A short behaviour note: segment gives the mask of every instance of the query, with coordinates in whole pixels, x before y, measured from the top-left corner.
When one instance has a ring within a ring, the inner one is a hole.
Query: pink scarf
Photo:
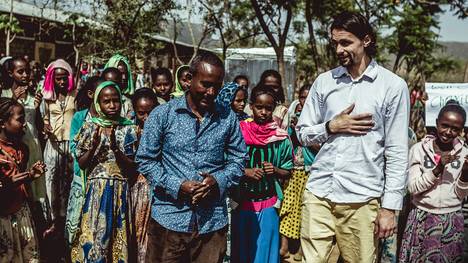
[[[55,101],[56,99],[55,89],[54,74],[54,70],[58,68],[64,69],[65,70],[69,73],[68,78],[68,92],[70,92],[74,89],[73,80],[73,72],[71,67],[67,62],[62,59],[57,59],[48,66],[45,77],[43,91],[42,91],[44,100],[48,100]]]
[[[285,140],[289,138],[287,131],[280,128],[278,124],[274,121],[269,123],[260,125],[260,124],[255,123],[252,119],[248,119],[240,122],[240,127],[245,141],[247,145],[252,145],[261,146],[266,145],[273,142]]]

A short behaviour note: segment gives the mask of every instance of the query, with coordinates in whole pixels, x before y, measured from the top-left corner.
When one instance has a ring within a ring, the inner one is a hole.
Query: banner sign
[[[428,100],[425,106],[425,114],[426,118],[425,122],[427,127],[435,127],[438,114],[441,108],[446,105],[446,102],[450,100],[456,100],[468,113],[468,83],[425,83],[425,89],[428,96]]]

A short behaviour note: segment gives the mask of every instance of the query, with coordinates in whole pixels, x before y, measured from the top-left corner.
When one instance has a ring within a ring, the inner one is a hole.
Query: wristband
[[[330,129],[329,127],[330,121],[327,121],[325,124],[326,132],[330,135],[332,135],[333,134]]]

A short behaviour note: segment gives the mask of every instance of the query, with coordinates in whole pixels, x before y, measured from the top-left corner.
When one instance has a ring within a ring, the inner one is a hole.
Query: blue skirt
[[[232,257],[232,262],[261,263],[279,263],[280,259],[279,254],[280,245],[279,222],[279,217],[275,207],[270,207],[259,212],[238,210],[240,211],[233,212],[232,233],[232,249],[231,253]]]

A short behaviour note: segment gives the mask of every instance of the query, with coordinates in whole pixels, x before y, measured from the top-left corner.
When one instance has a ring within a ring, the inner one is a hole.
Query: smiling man
[[[331,27],[331,37],[341,66],[320,75],[315,81],[311,89],[296,128],[298,139],[306,147],[318,143],[323,144],[313,164],[304,195],[304,206],[302,218],[301,243],[304,253],[304,262],[326,262],[335,238],[345,262],[375,262],[378,240],[391,236],[396,229],[395,210],[401,210],[407,173],[408,145],[409,97],[407,85],[404,80],[377,64],[373,58],[376,52],[375,33],[366,18],[360,14],[345,12],[336,17]]]
[[[174,99],[163,105],[156,108],[150,115],[145,125],[137,155],[139,170],[147,179],[153,191],[152,208],[152,217],[149,223],[146,262],[221,262],[226,250],[227,217],[226,190],[237,184],[243,173],[246,154],[246,147],[235,115],[232,111],[228,114],[219,114],[216,110],[214,101],[222,85],[224,76],[224,67],[222,62],[214,53],[207,52],[196,56],[190,66],[191,87],[185,96]]]

